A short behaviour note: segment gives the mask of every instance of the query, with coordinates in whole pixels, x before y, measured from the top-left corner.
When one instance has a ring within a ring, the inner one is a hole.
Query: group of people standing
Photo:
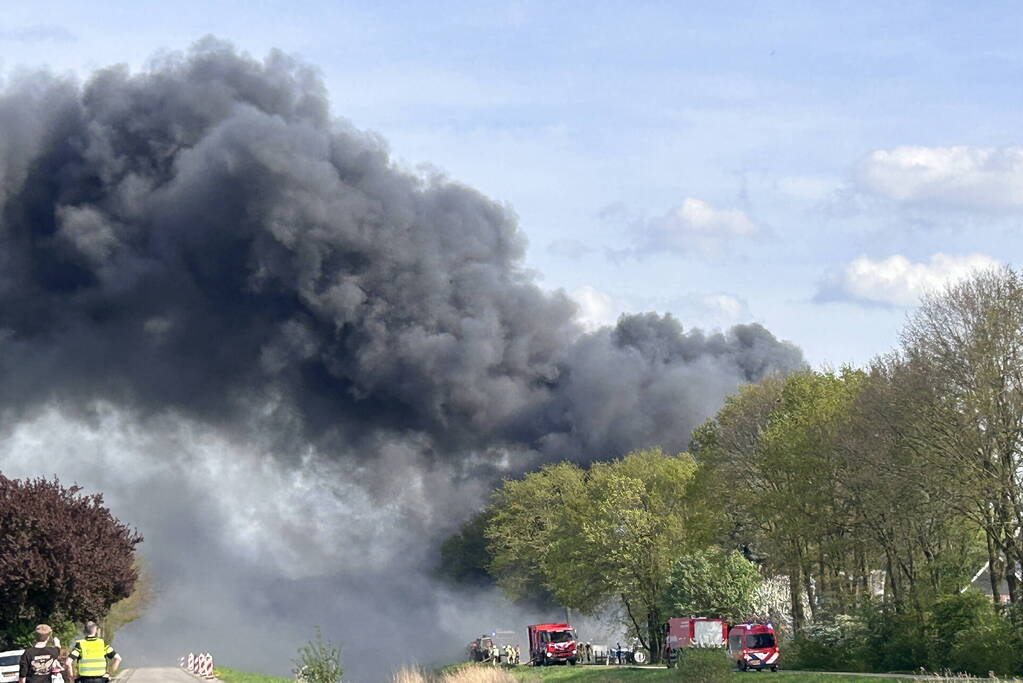
[[[518,665],[520,662],[520,650],[518,646],[507,645],[496,648],[493,656],[495,664],[505,663],[511,665]]]
[[[520,664],[520,651],[519,646],[506,645],[502,646],[493,644],[489,638],[485,639],[481,638],[469,644],[467,648],[467,653],[470,660],[476,662],[488,662],[496,665],[503,664]]]
[[[100,636],[98,624],[88,620],[84,626],[84,637],[77,640],[65,657],[61,649],[60,642],[49,625],[39,624],[34,631],[35,644],[22,653],[19,665],[19,683],[59,683],[65,681],[76,681],[80,683],[106,683],[120,666],[121,658]]]

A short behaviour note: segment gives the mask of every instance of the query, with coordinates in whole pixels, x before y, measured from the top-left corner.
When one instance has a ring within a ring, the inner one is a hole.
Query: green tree
[[[897,611],[912,609],[922,626],[930,602],[938,595],[959,592],[983,561],[982,537],[978,533],[978,528],[948,503],[962,483],[962,479],[934,466],[920,431],[934,399],[934,382],[921,367],[896,353],[875,360],[850,410],[850,419],[838,440],[838,489],[849,510],[848,535],[859,569],[854,572],[862,581],[858,596],[869,595],[867,566],[883,569],[885,594]]]
[[[1023,468],[1023,276],[1009,267],[981,272],[926,298],[903,331],[904,359],[928,379],[930,391],[920,403],[913,435],[919,455],[951,484],[944,500],[982,529],[987,539],[993,591],[1002,579],[1006,580],[1013,604],[1023,601],[1017,574],[1023,564],[1023,498],[1020,494]]]
[[[560,604],[591,614],[612,603],[623,609],[627,624],[656,661],[663,646],[663,596],[673,565],[700,527],[688,504],[696,466],[689,454],[667,455],[657,448],[632,452],[621,460],[594,464],[587,472],[569,463],[547,466],[519,481],[508,481],[495,493],[491,522],[487,529],[492,558],[491,570],[510,597],[522,596],[531,582],[540,582]]]
[[[849,579],[850,549],[847,534],[848,512],[838,486],[836,440],[848,418],[849,405],[858,392],[864,373],[846,368],[839,373],[807,371],[767,378],[759,384],[742,387],[737,395],[730,397],[714,419],[696,430],[690,448],[707,472],[701,477],[708,504],[725,502],[729,513],[721,544],[744,548],[776,572],[789,576],[792,627],[799,632],[805,624],[804,595],[813,615],[833,596],[842,594]]]
[[[493,579],[487,569],[491,559],[487,549],[487,540],[485,534],[485,528],[489,521],[489,510],[484,510],[475,515],[463,524],[457,532],[446,538],[440,547],[440,560],[437,572],[442,578],[460,585],[469,585],[484,586],[493,584]]]
[[[690,552],[675,562],[665,594],[665,610],[675,615],[694,615],[722,618],[732,622],[739,621],[755,613],[755,594],[762,583],[762,579],[756,566],[737,551],[726,551],[715,547]]]
[[[495,491],[489,511],[490,519],[485,531],[491,560],[488,569],[506,595],[513,600],[525,600],[536,594],[538,585],[562,600],[564,596],[551,581],[552,550],[560,543],[578,541],[582,529],[579,509],[585,505],[585,472],[577,466],[568,462],[543,466],[539,471],[528,474],[520,480],[507,480]]]

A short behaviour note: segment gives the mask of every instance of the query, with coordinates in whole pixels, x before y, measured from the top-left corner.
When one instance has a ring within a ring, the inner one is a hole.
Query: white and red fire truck
[[[728,633],[728,653],[739,669],[743,671],[752,669],[759,670],[768,668],[772,671],[777,671],[779,666],[780,653],[772,624],[750,623],[742,623],[732,626]]]
[[[778,670],[780,655],[773,627],[770,623],[741,623],[730,626],[725,620],[712,618],[684,617],[668,619],[665,647],[665,660],[670,668],[677,660],[681,650],[693,647],[727,648],[728,655],[740,670]]]

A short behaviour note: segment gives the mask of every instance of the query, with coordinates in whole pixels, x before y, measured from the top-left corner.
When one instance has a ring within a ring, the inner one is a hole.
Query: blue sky
[[[91,70],[122,61],[139,70],[160,50],[180,50],[209,32],[258,57],[277,47],[319,67],[338,116],[389,139],[395,159],[405,165],[430,164],[514,208],[530,241],[527,263],[546,288],[563,288],[579,300],[588,323],[612,322],[621,311],[673,311],[687,326],[716,327],[755,320],[800,345],[813,363],[862,363],[897,344],[899,329],[920,292],[999,261],[1018,264],[1023,254],[1023,158],[1018,119],[1023,107],[1023,54],[1019,41],[1023,7],[1013,3],[758,3],[550,2],[462,3],[224,2],[5,2],[0,18],[0,74],[42,65],[86,77]]]

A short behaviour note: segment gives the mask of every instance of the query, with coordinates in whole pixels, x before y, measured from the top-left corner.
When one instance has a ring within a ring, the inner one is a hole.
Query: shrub
[[[859,613],[864,625],[864,644],[860,655],[862,671],[912,671],[924,666],[932,669],[933,661],[930,657],[930,641],[917,615],[896,612],[892,607],[869,603],[860,609]]]
[[[340,652],[338,648],[329,642],[323,639],[320,628],[316,627],[315,637],[307,644],[298,649],[298,658],[294,660],[296,679],[308,683],[340,683],[342,675],[342,669],[340,661]]]
[[[804,633],[793,639],[785,646],[783,654],[787,667],[820,670],[862,671],[864,669],[863,652],[865,646],[866,634],[864,620],[860,616],[839,615],[810,626]]]
[[[838,615],[824,618],[808,628],[784,647],[783,656],[787,668],[864,672],[887,671],[911,671],[923,665],[931,666],[933,662],[929,657],[928,641],[920,621],[911,615],[902,614],[873,602],[862,605],[853,615]]]
[[[980,613],[974,623],[956,633],[949,653],[948,668],[985,677],[990,672],[997,674],[1010,674],[1018,672],[1023,662],[1020,655],[1023,642],[1018,631],[1012,623],[989,607],[986,611]]]
[[[977,592],[970,591],[965,593],[942,596],[931,605],[930,633],[932,645],[930,653],[933,661],[943,668],[951,666],[950,655],[959,633],[970,629],[984,621],[986,616],[994,614],[990,599]]]
[[[807,635],[803,634],[796,637],[789,641],[783,652],[786,668],[812,670],[827,670],[835,668],[836,663],[827,644]]]
[[[723,683],[730,680],[733,665],[726,652],[723,648],[706,648],[692,647],[679,650],[676,673],[679,680],[686,681],[700,681],[706,683]]]
[[[13,645],[22,648],[31,647],[35,642],[35,631],[36,621],[20,621],[8,627],[7,634]],[[61,643],[62,647],[70,648],[73,640],[78,631],[74,623],[66,620],[58,621],[48,621],[53,630],[53,634]]]

